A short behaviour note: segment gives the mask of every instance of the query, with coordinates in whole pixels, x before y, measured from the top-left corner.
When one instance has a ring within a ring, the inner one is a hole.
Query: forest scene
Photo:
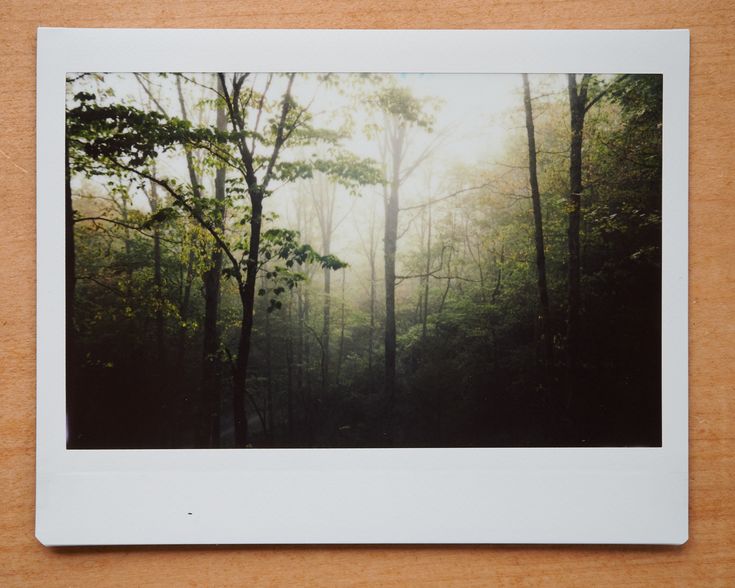
[[[661,446],[662,76],[651,74],[513,74],[227,73],[69,73],[66,82],[65,218],[67,448],[74,449]]]

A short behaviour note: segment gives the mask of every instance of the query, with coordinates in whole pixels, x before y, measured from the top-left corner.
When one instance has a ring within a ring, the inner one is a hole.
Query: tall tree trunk
[[[265,343],[266,365],[266,407],[265,411],[267,426],[267,436],[270,443],[272,444],[274,440],[274,427],[275,421],[273,407],[273,391],[272,348],[271,323],[271,313],[265,312]]]
[[[194,275],[193,269],[195,258],[194,252],[190,251],[187,263],[186,271],[184,274],[182,268],[181,285],[181,297],[179,303],[179,314],[182,326],[180,327],[177,348],[177,354],[176,365],[178,373],[181,373],[183,367],[187,328],[186,323],[188,319],[190,307],[191,289]]]
[[[537,282],[539,301],[539,309],[538,316],[540,340],[538,346],[541,352],[540,362],[545,373],[548,369],[552,354],[552,341],[550,331],[550,319],[549,300],[547,284],[542,215],[539,186],[537,174],[537,156],[533,115],[528,74],[522,74],[524,90],[524,100],[528,141],[529,165],[529,174],[533,211],[535,234]]]
[[[370,392],[373,393],[375,389],[374,362],[375,315],[376,305],[376,272],[375,261],[374,238],[373,234],[374,226],[371,225],[371,237],[369,261],[370,265],[370,317],[368,347],[368,364]]]
[[[213,251],[209,269],[202,275],[204,287],[205,313],[203,321],[202,375],[199,405],[197,443],[201,447],[215,447],[219,441],[219,390],[217,358],[218,345],[217,321],[222,260],[222,251],[218,246]],[[186,145],[184,150],[192,193],[194,200],[194,209],[200,212],[202,205],[202,191],[192,151]],[[225,169],[217,169],[215,181],[215,197],[221,202],[224,198]],[[176,75],[176,85],[181,115],[184,120],[189,121],[180,76]],[[217,108],[217,129],[223,131],[227,129],[227,120],[222,106]],[[224,210],[222,209],[222,218],[215,226],[222,231],[224,219]]]
[[[395,393],[396,371],[396,328],[395,305],[395,260],[397,244],[397,197],[392,196],[387,209],[384,245],[385,303],[386,310],[385,327],[385,391],[389,399],[393,401]]]
[[[574,380],[578,369],[579,359],[580,317],[581,290],[580,285],[580,232],[582,181],[582,149],[584,121],[586,109],[589,74],[585,74],[578,86],[575,74],[568,74],[568,81],[571,127],[570,156],[570,181],[568,227],[568,311],[567,334],[567,367],[571,385]]]
[[[134,270],[131,262],[132,250],[131,230],[129,227],[129,218],[127,197],[123,196],[119,206],[120,215],[122,220],[125,225],[123,229],[123,241],[125,257],[126,261],[125,266],[125,274],[126,280],[123,290],[126,298],[130,300],[133,296],[133,278]],[[157,212],[157,205],[152,201],[148,195],[149,204],[153,213]],[[142,342],[138,341],[138,346],[142,345]]]
[[[450,244],[448,248],[447,261],[447,281],[446,286],[441,298],[437,312],[438,316],[442,314],[448,294],[451,288],[452,281],[451,264],[454,251],[456,221],[454,212],[451,212],[451,221]]]
[[[304,430],[308,440],[310,441],[312,428],[312,393],[310,371],[310,341],[307,329],[309,318],[309,308],[308,290],[304,288],[297,288],[297,308],[298,332],[297,336],[296,387],[299,393],[303,408],[303,422]]]
[[[235,366],[233,382],[233,406],[235,441],[235,447],[244,447],[247,445],[248,433],[248,427],[246,405],[246,374],[248,362],[249,346],[249,337],[247,334],[248,326],[247,309],[243,291],[241,290],[242,315],[241,320],[240,334],[238,344],[238,354],[235,362]]]
[[[239,278],[238,285],[242,306],[242,316],[240,337],[238,345],[238,354],[235,365],[233,403],[236,445],[242,447],[247,445],[247,417],[245,405],[248,394],[246,385],[253,324],[255,291],[258,269],[263,207],[263,199],[268,193],[268,186],[273,174],[280,150],[291,131],[286,131],[289,110],[292,106],[291,89],[296,73],[289,74],[287,88],[283,98],[280,120],[277,126],[273,150],[266,167],[262,182],[258,181],[252,152],[247,146],[245,136],[245,121],[241,113],[240,91],[246,75],[233,78],[232,95],[226,90],[224,73],[218,74],[223,97],[226,101],[233,128],[241,134],[238,147],[245,167],[243,173],[247,186],[251,207],[250,230],[245,279]]]
[[[323,286],[324,290],[323,311],[322,342],[322,358],[321,362],[322,372],[322,387],[325,392],[329,389],[330,340],[330,328],[331,292],[331,274],[332,270],[329,268],[324,268],[323,273]],[[328,233],[324,232],[322,242],[323,248],[322,255],[327,255],[331,253],[331,227]]]
[[[165,444],[171,448],[174,444],[175,433],[177,427],[176,414],[173,408],[175,404],[173,394],[175,387],[170,385],[165,376],[167,372],[166,364],[167,362],[165,344],[165,319],[163,310],[164,300],[162,269],[160,227],[156,224],[153,229],[153,280],[155,301],[154,328],[156,347],[156,359],[157,367],[154,378],[165,421],[165,426],[162,431]],[[160,210],[161,206],[156,183],[151,180],[148,200],[151,211],[154,215]],[[124,218],[127,223],[127,206],[123,201]],[[126,236],[126,251],[130,245]]]
[[[344,358],[345,334],[345,296],[346,274],[344,268],[342,271],[342,288],[340,314],[340,332],[338,354],[336,370],[336,376],[335,381],[337,386],[339,386],[343,360]]]
[[[431,257],[432,219],[431,204],[429,202],[428,208],[427,248],[424,283],[422,310],[422,336],[425,340],[427,333],[428,312],[429,292],[430,287],[429,278],[429,274],[431,270]]]
[[[311,340],[307,329],[310,319],[310,307],[309,292],[307,288],[304,288],[303,303],[303,317],[304,333],[303,342],[304,346],[303,353],[304,375],[304,381],[306,404],[306,424],[308,439],[309,443],[313,440],[314,420],[314,413],[313,392],[311,372]]]
[[[252,216],[250,222],[250,232],[246,279],[239,289],[242,307],[242,314],[241,327],[235,371],[235,385],[233,402],[236,446],[244,448],[247,444],[248,430],[246,408],[247,389],[246,383],[251,343],[254,314],[255,289],[257,276],[260,242],[262,217],[262,196],[257,186],[253,186],[250,191],[250,196],[252,207]]]
[[[205,418],[201,420],[200,445],[207,447],[218,447],[220,434],[220,418],[219,414],[221,386],[219,374],[219,341],[218,318],[223,260],[221,247],[214,246],[211,254],[210,267],[203,275],[205,305],[203,341],[202,402]],[[216,227],[222,233],[224,232],[225,218],[224,202],[226,194],[225,186],[226,176],[226,166],[221,166],[216,170],[215,183]],[[227,121],[224,106],[218,105],[216,115],[216,124],[219,131],[227,131]]]
[[[293,345],[292,307],[293,299],[292,293],[289,294],[287,313],[287,333],[286,352],[287,374],[287,424],[288,440],[290,444],[294,441],[293,434],[293,364],[294,360]]]
[[[396,258],[399,205],[399,193],[401,165],[405,135],[405,127],[399,123],[391,142],[392,172],[389,192],[385,204],[384,261],[385,283],[385,304],[386,308],[385,329],[385,391],[392,409],[395,397],[396,377],[396,322],[395,309],[396,269]]]
[[[495,285],[491,294],[491,302],[495,302],[500,293],[502,285],[502,273],[504,262],[504,245],[501,245],[501,248],[499,258],[496,257],[495,262],[497,270],[496,271],[496,278]]]
[[[155,332],[157,355],[157,360],[161,367],[162,373],[165,363],[165,346],[164,333],[165,327],[163,309],[163,301],[164,297],[163,293],[162,272],[161,247],[160,228],[156,225],[153,230],[154,289],[156,298],[155,327]],[[150,203],[152,215],[157,213],[160,208],[160,204],[156,182],[150,182]]]
[[[198,202],[201,198],[201,188],[196,170],[192,153],[189,148],[185,145],[185,155],[192,191],[195,201],[195,208],[199,209],[202,205]],[[179,75],[175,75],[179,102],[183,120],[189,121],[182,89],[181,78]],[[217,123],[219,127],[220,120],[218,111]]]
[[[66,359],[66,406],[68,418],[67,441],[70,447],[74,447],[80,433],[80,406],[78,400],[78,380],[77,375],[80,368],[77,361],[77,352],[75,330],[75,305],[76,267],[74,229],[74,213],[72,200],[71,177],[71,166],[68,141],[67,136],[65,149],[65,271],[66,319],[65,323]]]
[[[297,351],[296,363],[297,367],[296,374],[296,387],[303,401],[305,388],[304,383],[304,368],[305,356],[304,352],[305,346],[305,338],[304,333],[305,329],[304,320],[304,306],[302,288],[297,288],[297,316],[298,326],[297,343],[296,347]],[[304,407],[306,411],[306,406],[304,401]]]
[[[191,292],[194,275],[194,267],[195,257],[194,252],[190,250],[185,273],[182,268],[179,307],[180,324],[176,347],[176,356],[174,366],[175,372],[180,380],[175,388],[180,389],[187,383],[185,356],[187,340],[187,325],[190,309]],[[179,423],[189,416],[185,414],[185,404],[180,397],[175,396],[171,412],[173,423]],[[172,447],[180,447],[179,439],[181,432],[175,428],[172,435]]]
[[[369,232],[369,239],[366,247],[363,243],[370,271],[369,298],[369,317],[368,344],[368,384],[370,393],[375,393],[374,359],[376,311],[376,296],[377,292],[376,273],[377,240],[375,235],[376,213],[376,208],[374,204],[370,217]]]
[[[311,182],[311,194],[321,234],[321,250],[323,255],[331,255],[331,243],[333,231],[334,211],[336,196],[336,185],[323,175],[319,173]],[[321,343],[321,356],[322,388],[325,392],[329,392],[331,355],[330,341],[331,329],[330,317],[331,305],[331,269],[323,268],[323,313]]]

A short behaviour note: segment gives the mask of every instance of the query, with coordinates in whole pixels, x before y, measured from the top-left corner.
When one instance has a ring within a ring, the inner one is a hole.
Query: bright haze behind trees
[[[661,441],[661,358],[660,351],[662,78],[656,75],[340,74],[78,74],[67,79],[67,384],[68,448],[580,446],[658,446]],[[570,104],[572,82],[585,91],[584,103]]]

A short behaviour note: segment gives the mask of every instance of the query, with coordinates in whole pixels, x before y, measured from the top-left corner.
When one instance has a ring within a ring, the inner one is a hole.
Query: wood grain
[[[363,2],[262,0],[156,1],[54,0],[1,0],[0,5],[0,469],[0,586],[300,585],[431,585],[726,586],[735,586],[735,344],[735,266],[730,259],[735,231],[733,138],[735,131],[735,59],[735,7],[729,0],[693,1],[501,0],[493,3],[474,0],[367,0]],[[691,540],[682,548],[528,547],[307,547],[75,549],[46,549],[34,539],[35,327],[35,32],[37,26],[196,27],[477,28],[690,28],[692,33],[690,236],[690,326]]]

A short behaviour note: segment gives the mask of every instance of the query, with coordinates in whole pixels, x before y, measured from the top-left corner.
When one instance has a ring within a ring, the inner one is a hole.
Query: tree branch
[[[246,76],[244,76],[238,80],[237,77],[233,78],[233,91],[231,96],[227,87],[226,80],[223,73],[218,73],[230,119],[235,131],[241,133],[242,135],[237,143],[245,170],[245,177],[249,190],[254,190],[257,186],[257,179],[253,165],[253,157],[252,153],[249,149],[244,135],[245,129],[245,124],[240,112],[239,103],[239,96],[242,84]]]
[[[112,160],[114,164],[122,169],[154,182],[163,188],[211,235],[228,258],[234,270],[233,276],[240,286],[242,284],[241,269],[239,264],[229,247],[213,226],[205,220],[200,211],[188,203],[184,197],[180,194],[167,182],[144,172],[116,161]]]
[[[291,90],[296,73],[290,73],[286,91],[284,95],[281,115],[277,129],[274,147],[270,157],[262,184],[262,189],[264,193],[270,181],[274,167],[280,152],[282,146],[295,127],[296,121],[289,132],[288,136],[284,136],[286,121],[287,116],[292,106]]]
[[[431,199],[423,203],[415,205],[400,208],[401,211],[411,210],[425,207],[457,196],[464,193],[489,187],[493,182],[488,182],[480,185],[462,189],[438,198]]]
[[[250,151],[253,155],[255,152],[255,135],[259,126],[266,96],[272,82],[273,76],[271,72],[266,80],[265,87],[261,95],[258,106],[258,110],[256,116],[253,128],[253,134]]]
[[[613,81],[603,90],[587,103],[585,107],[585,113],[597,102],[607,94],[614,88],[614,86],[626,78],[630,76],[630,74],[624,74]]]
[[[73,223],[82,222],[86,222],[86,221],[95,223],[99,221],[106,222],[136,231],[148,238],[154,238],[155,236],[145,232],[142,227],[123,222],[115,219],[111,219],[104,217],[82,217],[80,218],[75,218]],[[181,242],[158,236],[163,241],[175,244],[180,244]]]
[[[148,86],[143,82],[142,75],[136,72],[134,75],[136,79],[149,98],[154,104],[162,115],[167,119],[171,119],[168,114],[157,99],[155,97]]]

